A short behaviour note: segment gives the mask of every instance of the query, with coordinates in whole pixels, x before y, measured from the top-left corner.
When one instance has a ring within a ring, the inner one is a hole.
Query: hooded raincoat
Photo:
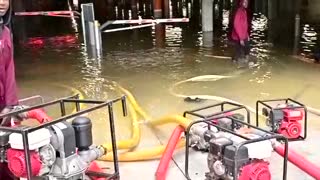
[[[2,18],[2,24],[0,24],[0,79],[0,112],[4,107],[9,106],[17,105],[18,103],[17,90],[15,76],[15,72],[13,52],[13,48],[12,37],[10,29],[8,27],[9,22],[10,24],[12,10],[11,9],[11,3],[9,9],[7,12]]]
[[[1,17],[0,32],[0,112],[7,106],[13,105],[17,105],[18,103],[16,84],[15,77],[15,72],[13,56],[13,48],[11,32],[7,25],[10,23],[12,10],[11,2],[10,0],[10,5],[9,9],[3,17]],[[7,163],[0,163],[0,180],[13,180],[14,178],[13,174],[9,170]]]
[[[243,0],[239,0],[239,8],[236,10],[234,18],[233,26],[233,30],[231,36],[234,41],[241,41],[248,40],[249,36],[249,31],[248,16],[246,8],[242,6],[243,2]]]

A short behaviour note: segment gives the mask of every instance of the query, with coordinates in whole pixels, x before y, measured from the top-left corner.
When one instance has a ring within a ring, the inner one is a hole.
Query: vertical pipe
[[[24,147],[24,152],[27,171],[27,178],[28,180],[32,180],[32,171],[31,162],[29,150],[28,132],[27,131],[23,131],[22,134],[23,143]]]
[[[154,16],[157,20],[157,18],[162,18],[162,12],[163,14],[162,9],[162,3],[163,5],[162,0],[154,0]]]
[[[95,26],[95,43],[97,54],[100,55],[102,51],[101,45],[102,47],[102,45],[100,26],[98,22],[99,21],[95,21],[94,26],[95,24],[94,28]]]
[[[109,119],[111,135],[112,146],[114,163],[114,169],[115,173],[119,173],[118,158],[117,154],[116,137],[115,131],[114,118],[113,109],[113,105],[112,103],[108,105]]]
[[[64,101],[61,100],[60,102],[61,116],[65,116],[66,114]]]
[[[84,6],[85,5],[81,4],[81,16],[82,28],[84,43],[86,47],[87,45],[86,30],[85,21],[85,17]]]

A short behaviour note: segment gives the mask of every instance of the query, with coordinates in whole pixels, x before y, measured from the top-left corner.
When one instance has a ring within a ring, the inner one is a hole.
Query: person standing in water
[[[14,106],[18,105],[17,89],[16,84],[15,75],[15,71],[13,53],[13,45],[11,31],[8,26],[11,21],[12,8],[10,0],[0,0],[0,114],[4,114],[10,112]],[[7,163],[0,163],[0,179],[7,180],[11,180],[15,178],[8,168]],[[0,119],[1,126],[11,126],[11,118],[9,117]]]
[[[234,16],[232,32],[231,37],[232,39],[235,43],[235,51],[236,51],[234,59],[237,62],[248,62],[249,60],[250,47],[249,44],[249,19],[247,10],[249,2],[249,0],[239,0],[238,8],[237,9]]]

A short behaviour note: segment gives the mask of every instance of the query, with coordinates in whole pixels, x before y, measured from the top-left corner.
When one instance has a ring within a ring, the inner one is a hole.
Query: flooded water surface
[[[182,3],[182,14],[170,14],[174,17],[190,17],[190,23],[181,23],[160,25],[141,29],[109,33],[103,34],[103,55],[100,59],[90,58],[83,45],[80,20],[74,21],[68,18],[44,17],[23,17],[31,23],[16,24],[14,28],[16,38],[16,68],[20,97],[25,97],[40,94],[48,100],[71,95],[70,89],[57,85],[65,85],[78,89],[89,99],[105,100],[120,97],[114,82],[130,91],[144,110],[155,119],[169,114],[177,114],[181,115],[184,111],[218,102],[213,100],[207,100],[197,103],[184,101],[184,98],[175,95],[216,96],[227,98],[254,107],[257,100],[280,98],[293,98],[308,106],[320,109],[319,83],[320,73],[320,65],[300,61],[293,57],[294,53],[294,27],[295,15],[288,16],[292,20],[271,20],[263,5],[257,5],[252,9],[253,13],[251,36],[251,58],[258,63],[254,68],[240,68],[229,59],[216,57],[221,56],[232,57],[233,47],[229,42],[227,36],[230,9],[223,8],[221,24],[216,26],[212,39],[207,39],[206,34],[201,31],[199,12],[190,9],[191,3]],[[311,21],[301,13],[300,34],[296,46],[298,55],[312,57],[313,52],[319,47],[320,19],[315,18]],[[107,115],[106,111],[99,110],[97,114],[91,115],[95,125],[94,137],[96,143],[103,143],[109,141],[108,136]],[[122,118],[120,106],[116,105],[115,111],[116,115],[117,135],[119,139],[128,138],[131,134],[130,117]],[[220,75],[232,77],[214,81],[206,81],[186,82],[175,86],[176,83],[190,78],[205,75]],[[143,136],[148,137],[155,132],[145,128]],[[310,124],[318,130],[319,123],[311,119]],[[287,31],[282,29],[281,23],[292,27]],[[173,127],[161,132],[171,132]]]

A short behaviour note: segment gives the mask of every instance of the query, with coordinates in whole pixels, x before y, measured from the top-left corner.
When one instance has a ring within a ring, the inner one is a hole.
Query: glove
[[[1,120],[1,126],[11,126],[11,116],[5,116],[7,117],[3,117]],[[12,106],[6,106],[0,113],[0,115],[6,114],[11,112],[13,108]]]
[[[11,121],[13,120],[15,122],[19,122],[23,121],[23,119],[27,118],[27,112],[22,112],[24,113],[21,113],[17,115],[11,116],[7,116],[3,118],[1,122],[1,126],[11,126]],[[0,114],[3,115],[1,114],[6,114],[11,112],[21,110],[27,107],[25,106],[20,105],[16,106],[7,106],[2,110]]]

